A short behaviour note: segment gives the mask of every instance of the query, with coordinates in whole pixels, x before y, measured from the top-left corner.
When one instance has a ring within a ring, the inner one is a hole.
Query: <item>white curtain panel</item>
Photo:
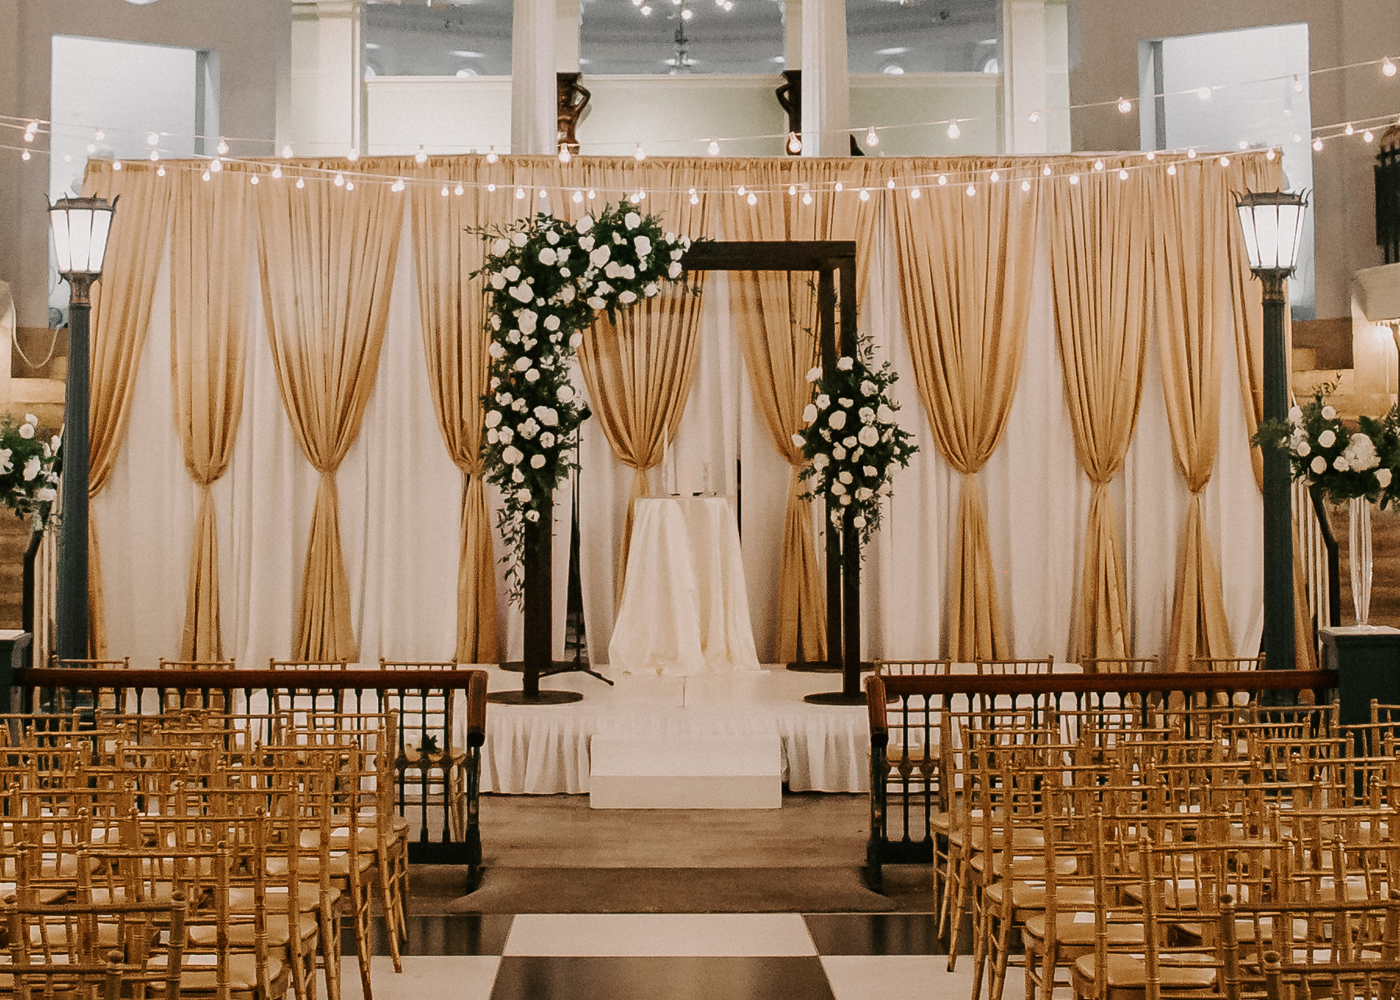
[[[360,435],[337,474],[341,528],[360,659],[448,659],[454,645],[461,476],[442,445],[430,399],[406,223],[377,379]],[[984,492],[1002,606],[1017,656],[1068,655],[1089,485],[1076,461],[1056,350],[1046,248],[1041,246],[1024,362],[1005,437],[978,479]],[[91,509],[101,542],[110,650],[144,666],[179,654],[197,493],[185,471],[171,410],[169,266],[162,267],[134,396],[131,428],[110,481]],[[275,379],[255,267],[244,410],[231,469],[214,487],[219,523],[223,637],[226,651],[250,668],[289,655],[317,476],[296,446]],[[902,326],[892,237],[882,212],[873,241],[871,293],[860,305],[861,330],[898,369],[903,422],[921,448],[910,467],[897,475],[884,527],[867,549],[862,573],[864,654],[868,657],[931,657],[939,654],[948,558],[956,522],[958,478],[938,454],[915,390],[911,358]],[[672,451],[696,471],[708,466],[711,489],[736,497],[756,648],[765,663],[773,658],[777,568],[789,471],[754,410],[748,379],[728,313],[728,279],[716,272],[706,282],[698,375]],[[1155,338],[1151,338],[1142,411],[1124,472],[1113,485],[1124,540],[1135,653],[1158,653],[1169,621],[1187,494],[1170,446]],[[1219,453],[1204,508],[1224,581],[1226,609],[1238,655],[1254,652],[1262,629],[1262,504],[1249,464],[1233,337],[1225,337]],[[581,443],[580,553],[590,661],[605,663],[615,611],[615,564],[631,477],[591,421]],[[555,496],[555,654],[563,655],[572,488],[567,482]],[[508,603],[502,577],[498,605],[506,659],[520,659],[523,642],[520,609]],[[1233,323],[1227,300],[1216,322]],[[651,490],[662,492],[661,470],[655,470]]]

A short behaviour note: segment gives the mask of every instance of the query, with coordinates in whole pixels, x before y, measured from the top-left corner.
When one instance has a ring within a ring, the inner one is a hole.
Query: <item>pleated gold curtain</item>
[[[911,347],[918,391],[941,455],[963,478],[957,528],[950,569],[944,656],[961,661],[1009,655],[1010,649],[1000,610],[984,505],[976,475],[992,454],[1004,431],[1019,375],[1030,308],[1035,251],[1039,184],[1022,192],[1018,170],[1013,164],[963,160],[950,173],[947,186],[929,185],[920,198],[896,197],[893,214],[905,331]],[[1002,169],[1001,180],[991,184],[988,172],[993,166]],[[911,173],[904,177],[905,186],[928,182]]]
[[[805,488],[798,476],[806,461],[791,437],[804,426],[801,415],[812,394],[805,375],[818,362],[817,309],[814,274],[738,271],[730,276],[731,306],[756,405],[776,449],[793,469],[786,504],[779,582],[777,630],[774,655],[780,663],[800,657],[809,662],[825,658],[826,598],[817,562],[810,503],[800,497]],[[730,160],[714,169],[724,237],[735,240],[856,240],[858,247],[870,245],[878,200],[862,201],[857,192],[878,169],[869,162],[845,161],[790,162],[782,160]],[[750,186],[765,192],[752,206],[739,187]],[[839,179],[848,190],[833,192],[831,185]],[[811,184],[812,204],[805,204],[806,184]],[[792,186],[799,186],[795,194],[784,194]]]
[[[404,210],[403,198],[384,183],[364,184],[351,191],[325,183],[309,183],[303,191],[294,187],[295,170],[289,170],[281,181],[262,184],[258,194],[259,265],[273,359],[284,405],[300,448],[320,475],[305,561],[294,648],[295,658],[318,661],[358,658],[351,618],[349,585],[340,540],[335,471],[358,434],[365,406],[373,389],[384,332]],[[302,161],[309,167],[331,168],[341,163],[334,160],[321,163]],[[360,161],[360,170],[376,173],[374,161]]]
[[[614,598],[620,603],[630,547],[635,501],[649,494],[648,471],[661,463],[666,443],[675,436],[687,403],[697,368],[703,273],[696,273],[681,284],[663,284],[662,293],[617,314],[616,323],[604,313],[586,333],[578,355],[583,376],[602,431],[617,459],[634,471],[619,549]],[[697,238],[704,237],[709,203],[707,185],[696,187],[696,203],[692,205],[685,185],[692,172],[676,164],[661,162],[649,170],[647,179],[657,190],[638,204],[638,211],[659,215],[666,231]],[[586,168],[582,178],[590,187],[623,188],[629,186],[622,170],[613,164]]]
[[[1139,413],[1146,359],[1149,296],[1147,285],[1151,208],[1141,170],[1132,170],[1127,181],[1120,180],[1116,161],[1101,171],[1084,171],[1082,182],[1072,185],[1059,178],[1048,186],[1047,222],[1057,344],[1078,461],[1092,484],[1071,652],[1073,658],[1130,656],[1132,646],[1125,571],[1116,510],[1108,486],[1123,467]]]
[[[1174,176],[1157,170],[1148,174],[1153,205],[1154,245],[1152,282],[1168,421],[1176,459],[1191,494],[1178,562],[1172,616],[1166,643],[1166,661],[1171,670],[1189,670],[1194,657],[1235,655],[1224,607],[1220,571],[1204,522],[1201,497],[1212,475],[1218,443],[1223,332],[1216,323],[1220,296],[1229,295],[1230,269],[1228,224],[1232,222],[1226,173],[1214,162],[1181,160]]]
[[[434,409],[446,449],[463,475],[457,592],[457,621],[454,658],[457,663],[494,663],[498,658],[496,590],[491,521],[487,501],[481,445],[484,415],[481,397],[487,392],[490,342],[484,282],[471,276],[484,262],[486,247],[481,237],[466,230],[505,215],[513,198],[504,166],[455,159],[449,163],[430,163],[416,170],[410,189],[413,247],[425,352]],[[443,198],[439,192],[442,185],[455,186],[463,181],[463,195]],[[494,193],[485,189],[488,182],[498,185]]]
[[[1246,428],[1252,442],[1263,415],[1263,325],[1262,286],[1250,271],[1242,234],[1232,215],[1229,226],[1231,294],[1234,308],[1236,345],[1242,394],[1249,403],[1245,408]],[[1298,511],[1294,511],[1295,532],[1294,547],[1295,660],[1301,670],[1318,666],[1313,640],[1300,545],[1297,536]],[[1260,157],[1233,160],[1229,172],[1230,193],[1280,190],[1283,181],[1281,163]],[[1250,454],[1256,482],[1262,490],[1263,476],[1261,448],[1251,445]],[[1291,338],[1285,337],[1285,360],[1290,355]]]
[[[185,660],[224,660],[220,613],[219,560],[216,510],[211,487],[226,472],[231,459],[243,405],[249,311],[250,243],[252,228],[252,188],[243,172],[230,168],[206,183],[191,171],[176,171],[167,181],[175,193],[171,242],[171,342],[173,409],[186,469],[200,494],[180,655]]]
[[[90,161],[83,189],[86,195],[120,200],[114,217],[101,279],[94,285],[91,296],[89,433],[90,437],[89,499],[99,495],[107,483],[125,437],[139,362],[152,312],[155,287],[169,232],[173,187],[150,171],[115,171],[108,162]],[[100,552],[95,521],[89,518],[89,653],[96,658],[108,657]]]

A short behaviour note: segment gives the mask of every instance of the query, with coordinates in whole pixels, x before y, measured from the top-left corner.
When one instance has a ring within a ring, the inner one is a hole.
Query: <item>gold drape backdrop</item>
[[[1154,243],[1152,282],[1167,414],[1174,453],[1191,495],[1177,569],[1177,582],[1165,652],[1168,669],[1188,670],[1194,657],[1235,655],[1226,616],[1219,567],[1205,525],[1201,497],[1212,475],[1219,434],[1221,355],[1225,334],[1216,324],[1222,297],[1229,295],[1229,224],[1227,175],[1222,169],[1181,169],[1173,176],[1156,172],[1149,175],[1153,201]],[[1221,205],[1221,211],[1202,212],[1201,205]]]
[[[97,496],[105,487],[125,437],[140,356],[149,325],[157,279],[169,231],[174,189],[153,171],[113,170],[111,163],[91,160],[84,184],[84,195],[121,200],[113,219],[102,276],[91,292],[89,433],[90,443],[89,498]],[[89,517],[89,652],[95,658],[108,656],[100,552],[95,521]]]
[[[470,275],[483,264],[486,248],[481,237],[466,231],[485,220],[502,218],[514,200],[506,167],[484,164],[480,171],[465,171],[457,161],[426,164],[412,176],[432,183],[412,186],[410,197],[414,256],[424,346],[435,414],[446,448],[463,476],[457,601],[457,621],[454,659],[460,663],[495,662],[499,651],[492,531],[480,448],[484,417],[481,397],[487,392],[490,342],[484,282]],[[472,184],[459,196],[443,198],[439,186],[465,179],[498,184],[495,193]]]
[[[804,425],[800,415],[812,396],[806,373],[817,364],[819,352],[815,276],[807,273],[737,272],[730,277],[731,304],[755,402],[776,449],[792,467],[779,574],[778,621],[774,657],[780,662],[825,659],[826,604],[817,559],[810,503],[800,497],[805,488],[798,477],[806,460],[791,439]],[[779,193],[797,185],[797,194],[764,198],[749,206],[745,196],[723,198],[720,208],[724,238],[745,241],[776,240],[856,240],[858,245],[870,246],[876,202],[862,202],[856,194],[835,194],[829,186],[839,179],[853,188],[872,186],[879,168],[857,161],[820,161],[806,164],[781,160],[747,160],[717,166],[718,186],[727,192],[748,185]],[[868,284],[868,261],[858,254],[858,288]],[[804,202],[810,184],[813,204]]]
[[[1149,205],[1144,178],[1133,173],[1125,183],[1118,178],[1119,162],[1112,162],[1102,171],[1090,171],[1079,184],[1055,184],[1050,187],[1047,218],[1057,343],[1077,456],[1092,485],[1071,654],[1074,658],[1131,656],[1131,635],[1126,578],[1116,510],[1108,486],[1123,468],[1139,412],[1146,359],[1148,316]]]
[[[191,172],[179,172],[171,180],[175,196],[171,240],[171,354],[174,415],[187,471],[201,492],[190,570],[189,587],[180,656],[187,660],[223,660],[224,656],[221,626],[217,521],[211,486],[228,470],[242,413],[249,305],[250,243],[252,228],[252,187],[243,173],[230,169],[207,183]]]
[[[905,331],[911,348],[918,391],[941,455],[963,478],[959,522],[950,566],[944,655],[961,661],[1010,655],[1010,648],[1001,614],[981,492],[976,475],[994,451],[1006,425],[1019,374],[1030,307],[1040,185],[1021,191],[1020,182],[1029,170],[1009,162],[967,160],[945,186],[929,188],[921,198],[895,198],[893,214]],[[971,172],[995,167],[1006,173],[997,184]],[[907,184],[925,183],[911,174],[904,178]]]
[[[335,471],[358,434],[364,409],[374,386],[404,212],[402,199],[386,184],[362,184],[351,192],[321,181],[298,191],[291,183],[261,186],[258,198],[259,262],[271,349],[284,404],[296,438],[307,459],[321,474],[305,560],[294,650],[295,658],[314,661],[357,660],[357,650],[351,620],[349,583],[341,550]],[[373,162],[361,162],[361,169],[374,170]]]

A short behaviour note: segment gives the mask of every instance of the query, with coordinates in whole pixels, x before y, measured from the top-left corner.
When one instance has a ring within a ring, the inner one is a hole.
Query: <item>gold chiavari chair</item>
[[[202,694],[197,690],[186,691],[182,701],[175,690],[166,692],[163,702],[165,712],[177,711],[182,708],[195,710],[208,709],[218,712],[225,708],[225,696],[222,689],[209,690],[207,704]],[[236,661],[233,657],[226,660],[170,660],[162,657],[158,661],[158,670],[204,671],[218,673],[232,672],[236,670]]]
[[[1144,657],[1080,657],[1079,664],[1084,674],[1146,674],[1161,672],[1161,656],[1146,656]]]

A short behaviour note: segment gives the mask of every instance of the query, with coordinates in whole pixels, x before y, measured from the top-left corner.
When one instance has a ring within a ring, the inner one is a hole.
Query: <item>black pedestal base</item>
[[[825,661],[799,661],[786,664],[786,669],[790,671],[812,673],[841,673],[841,668],[832,666]]]
[[[587,664],[570,660],[556,660],[551,662],[539,671],[539,676],[543,677],[572,672],[583,672]],[[524,661],[508,661],[498,664],[499,668],[504,671],[519,673],[523,673],[525,669]]]
[[[821,692],[806,695],[803,700],[808,703],[812,704],[830,706],[850,706],[863,705],[867,702],[864,692],[854,695],[847,695],[839,691],[835,692]]]
[[[578,692],[563,690],[542,690],[536,695],[528,695],[521,690],[488,693],[487,700],[492,703],[510,705],[554,705],[572,703],[583,700],[583,695]]]

